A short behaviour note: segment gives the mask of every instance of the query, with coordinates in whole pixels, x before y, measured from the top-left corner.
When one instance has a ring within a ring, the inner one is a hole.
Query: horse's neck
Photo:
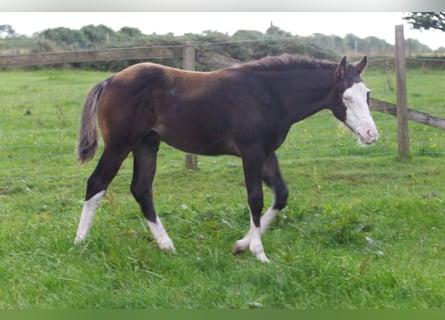
[[[281,75],[276,75],[272,78],[271,76],[269,85],[276,94],[281,104],[285,109],[287,113],[287,118],[293,123],[297,122],[304,119],[325,108],[329,107],[329,101],[332,95],[332,91],[335,84],[332,70],[307,70],[306,72],[297,70],[294,72],[290,71],[281,73]]]

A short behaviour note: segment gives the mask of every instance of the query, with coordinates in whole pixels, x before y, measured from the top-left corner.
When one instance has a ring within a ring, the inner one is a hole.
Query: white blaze
[[[367,101],[367,96],[370,91],[363,82],[354,83],[354,84],[343,93],[343,101],[346,107],[346,118],[345,123],[353,132],[359,136],[361,142],[365,144],[372,144],[377,140],[378,134],[374,121],[371,115]]]

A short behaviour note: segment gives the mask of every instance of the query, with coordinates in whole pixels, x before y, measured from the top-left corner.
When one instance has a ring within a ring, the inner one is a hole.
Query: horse
[[[347,126],[362,144],[372,144],[377,140],[378,132],[369,109],[369,90],[361,78],[367,64],[366,55],[358,63],[349,64],[344,56],[339,63],[306,58],[296,55],[285,54],[280,56],[268,57],[209,72],[187,71],[149,62],[139,63],[126,68],[94,86],[88,94],[83,107],[78,143],[78,160],[83,163],[92,159],[98,149],[97,123],[104,143],[103,152],[94,171],[88,179],[85,198],[74,244],[84,241],[88,236],[96,210],[107,188],[130,152],[133,154],[133,174],[130,188],[160,249],[175,251],[175,247],[155,210],[152,187],[156,169],[157,154],[161,141],[187,153],[215,156],[220,155],[231,155],[241,157],[250,216],[250,228],[243,238],[235,242],[232,253],[240,253],[248,248],[259,261],[270,262],[264,251],[261,237],[278,213],[287,205],[288,189],[281,175],[276,151],[284,141],[292,125],[324,109],[330,109],[335,117]],[[274,200],[263,216],[263,182],[274,192]]]

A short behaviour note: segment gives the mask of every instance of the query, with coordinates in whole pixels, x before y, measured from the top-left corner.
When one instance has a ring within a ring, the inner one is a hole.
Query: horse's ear
[[[359,73],[361,74],[365,69],[367,65],[367,57],[365,56],[364,55],[360,62],[356,64],[356,67]]]
[[[344,56],[340,61],[336,71],[337,77],[341,79],[344,79],[346,71],[346,56]]]

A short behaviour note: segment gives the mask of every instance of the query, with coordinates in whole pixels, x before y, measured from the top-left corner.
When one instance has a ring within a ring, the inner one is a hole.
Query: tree
[[[386,51],[391,49],[393,47],[384,40],[373,36],[371,36],[364,39],[361,39],[359,43],[359,47],[361,48],[361,51],[370,52],[386,52]]]
[[[348,33],[345,37],[344,39],[344,43],[347,49],[351,50],[355,50],[358,49],[358,45],[361,39],[353,34],[352,33]]]
[[[319,33],[313,33],[309,38],[315,45],[321,48],[327,48],[331,50],[340,50],[340,51],[344,49],[343,44],[343,40],[341,37],[333,35],[326,35]]]
[[[130,27],[124,26],[126,27],[123,27],[117,32],[123,35],[131,38],[132,37],[139,37],[143,36],[143,33],[137,28]]]
[[[115,33],[112,29],[102,24],[96,26],[94,25],[88,25],[81,28],[80,30],[94,46],[96,46],[103,43],[110,43],[112,42],[110,38],[114,37]]]
[[[445,32],[445,12],[411,12],[406,16],[402,18],[411,24],[413,28],[421,30],[423,29],[427,30],[432,29],[436,29]]]
[[[239,39],[242,40],[260,40],[264,38],[264,36],[261,32],[253,30],[238,30],[233,34],[233,38]]]
[[[16,33],[15,31],[12,27],[12,26],[8,24],[3,24],[5,25],[0,25],[0,38],[16,37]]]
[[[405,40],[405,46],[409,51],[409,53],[428,53],[432,51],[429,47],[423,44],[416,39],[413,39],[409,38]]]
[[[67,28],[63,27],[56,27],[58,28],[47,29],[41,32],[40,34],[44,39],[53,41],[57,43],[57,44],[74,45],[82,47],[87,46],[88,40],[80,31]]]

